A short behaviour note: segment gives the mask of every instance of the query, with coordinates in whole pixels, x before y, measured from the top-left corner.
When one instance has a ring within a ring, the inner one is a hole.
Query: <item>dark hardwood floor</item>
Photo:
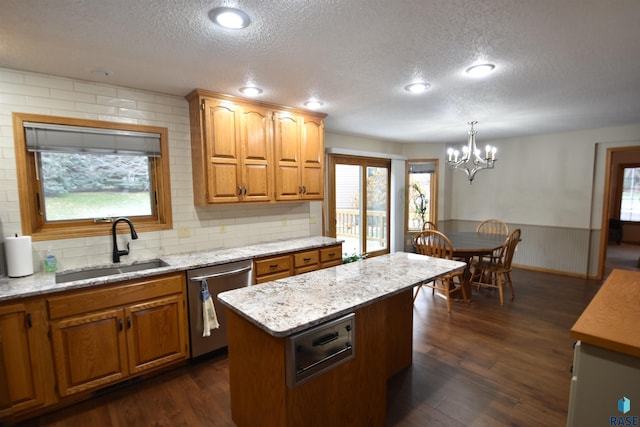
[[[507,290],[504,306],[500,307],[496,291],[474,289],[472,303],[454,302],[451,314],[447,314],[445,301],[423,288],[414,305],[414,357],[412,367],[393,377],[388,383],[387,426],[565,426],[566,422],[572,359],[572,341],[568,334],[570,328],[598,289],[601,281],[573,278],[517,269],[512,275],[517,297],[512,302]],[[28,426],[102,427],[149,426],[233,426],[230,413],[227,359],[224,355],[195,363],[22,424]]]

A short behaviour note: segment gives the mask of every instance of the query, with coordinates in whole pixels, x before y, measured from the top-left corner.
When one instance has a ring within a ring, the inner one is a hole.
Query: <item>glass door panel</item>
[[[335,169],[336,238],[344,239],[342,246],[342,251],[348,255],[365,253],[362,244],[362,196],[362,166],[347,164],[336,164]]]
[[[374,252],[384,250],[388,248],[387,212],[389,204],[388,190],[389,174],[388,168],[370,166],[366,168],[367,190],[366,198],[367,202],[366,217],[367,234],[366,235],[366,252]]]

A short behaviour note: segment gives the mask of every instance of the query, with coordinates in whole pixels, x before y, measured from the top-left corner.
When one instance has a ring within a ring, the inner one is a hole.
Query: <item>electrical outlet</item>
[[[282,226],[285,226],[286,228],[287,224],[287,219],[288,218],[284,217],[282,219]]]
[[[178,226],[177,233],[179,238],[187,238],[191,236],[191,231],[190,227],[186,226]]]
[[[226,226],[225,224],[221,224],[219,227],[219,232],[222,233],[226,233]]]
[[[311,215],[309,219],[310,224],[316,224],[317,220],[315,215]]]

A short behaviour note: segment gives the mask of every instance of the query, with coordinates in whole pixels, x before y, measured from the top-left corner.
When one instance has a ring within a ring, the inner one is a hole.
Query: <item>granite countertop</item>
[[[640,357],[640,334],[638,334],[638,325],[640,321],[640,271],[616,270],[612,271],[605,282],[587,307],[571,329],[570,335],[573,338],[592,345],[633,356]]]
[[[359,308],[410,288],[422,282],[465,267],[466,263],[401,252],[386,255],[315,271],[250,287],[219,293],[217,298],[226,306],[271,335],[278,337],[287,336],[353,311]]]
[[[268,242],[239,247],[170,255],[160,257],[168,266],[133,272],[112,275],[63,283],[55,283],[55,274],[48,273],[38,273],[22,278],[5,278],[0,281],[0,302],[9,300],[101,285],[173,272],[187,270],[266,256],[271,256],[301,250],[325,247],[342,242],[342,240],[328,237],[317,236]],[[135,264],[135,262],[118,264],[98,265],[68,271],[79,271],[99,267]]]

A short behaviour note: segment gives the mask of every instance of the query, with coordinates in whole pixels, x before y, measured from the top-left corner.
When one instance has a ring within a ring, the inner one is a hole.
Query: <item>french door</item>
[[[331,154],[329,158],[329,178],[330,185],[329,210],[329,235],[343,240],[343,251],[347,256],[366,254],[370,256],[380,255],[389,252],[389,243],[390,229],[389,225],[390,211],[390,200],[389,196],[390,182],[390,160],[383,159],[335,155]]]

